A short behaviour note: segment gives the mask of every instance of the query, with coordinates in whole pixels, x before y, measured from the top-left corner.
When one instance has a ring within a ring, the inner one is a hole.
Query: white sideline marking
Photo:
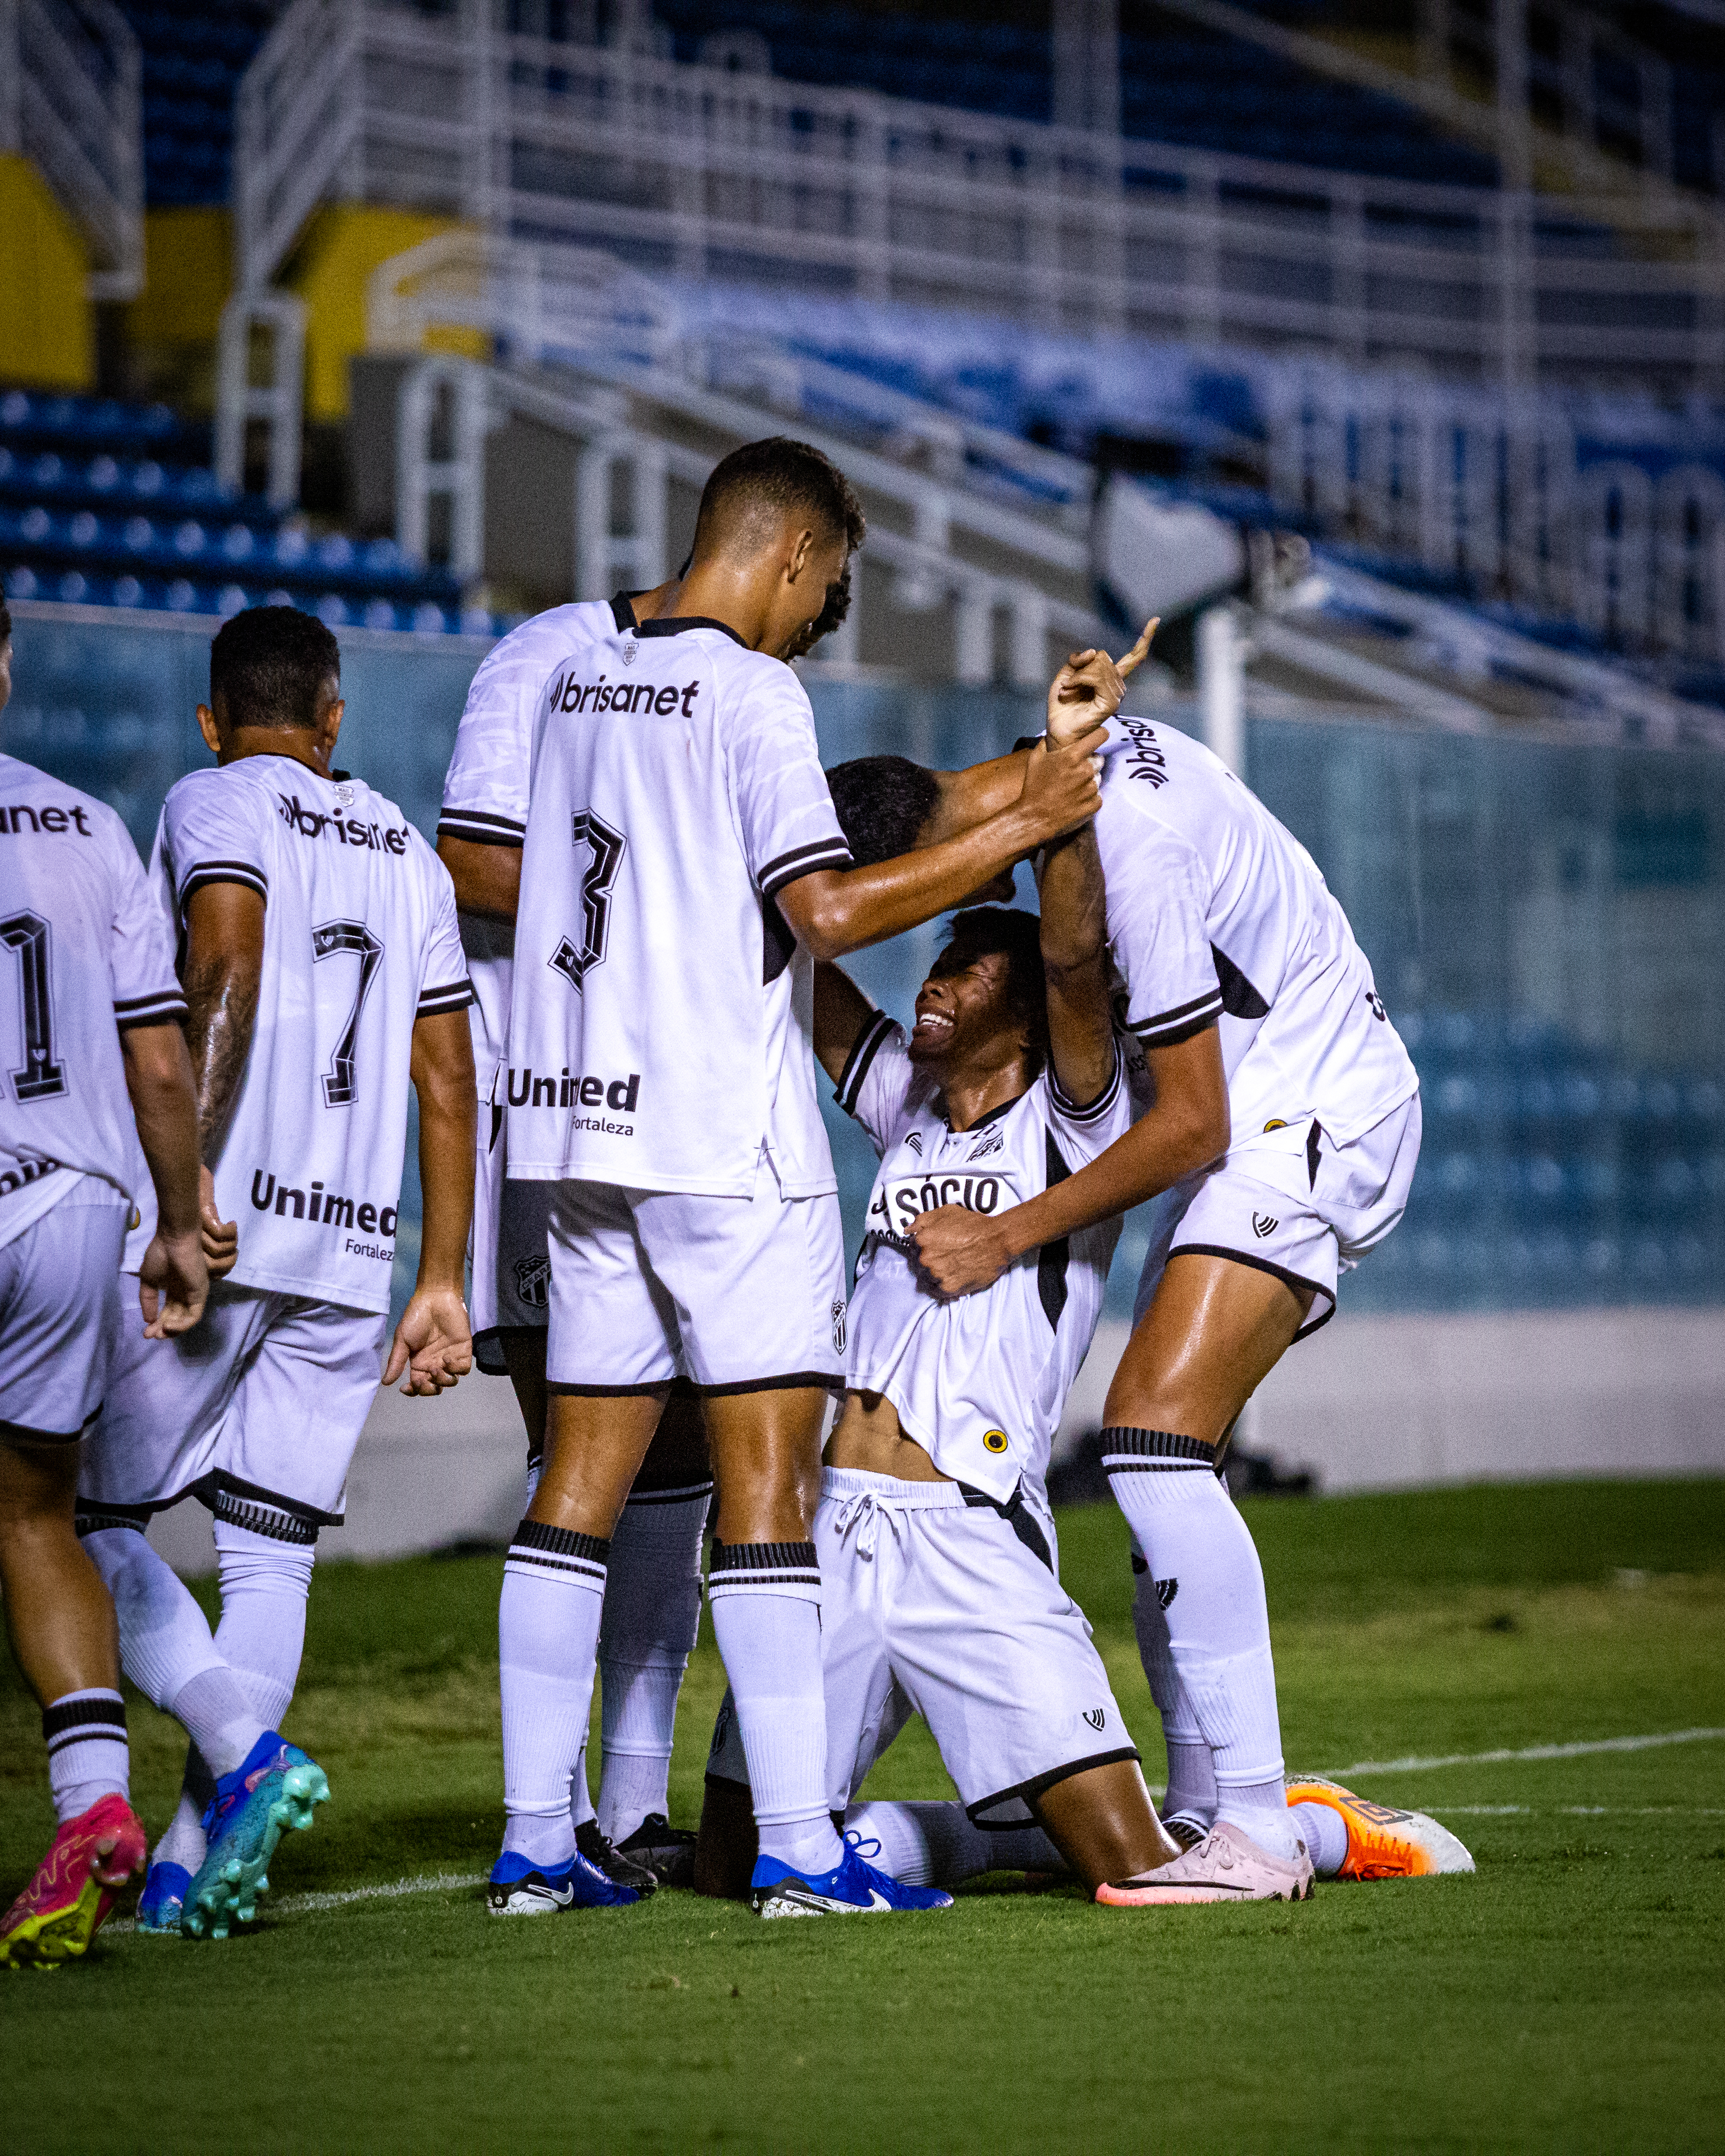
[[[1708,1727],[1672,1732],[1623,1737],[1518,1748],[1497,1748],[1466,1754],[1403,1758],[1390,1761],[1363,1762],[1333,1770],[1334,1778],[1344,1779],[1396,1772],[1430,1770],[1466,1764],[1558,1760],[1603,1753],[1630,1753],[1679,1744],[1725,1739],[1725,1728]]]
[[[487,1874],[467,1875],[420,1875],[377,1886],[285,1896],[263,1904],[267,1912],[285,1915],[314,1913],[373,1900],[384,1900],[436,1892],[467,1890],[485,1884]],[[134,1921],[121,1919],[104,1926],[105,1936],[121,1935],[136,1930]]]

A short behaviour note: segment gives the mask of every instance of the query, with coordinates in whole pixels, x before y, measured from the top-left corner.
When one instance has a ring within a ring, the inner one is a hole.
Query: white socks
[[[1162,1722],[1168,1765],[1168,1784],[1161,1809],[1163,1819],[1184,1821],[1207,1834],[1216,1814],[1217,1792],[1211,1754],[1173,1660],[1168,1622],[1160,1597],[1172,1583],[1156,1580],[1141,1554],[1133,1553],[1136,1582],[1133,1616],[1142,1666]]]
[[[829,1814],[826,1781],[826,1738],[819,1629],[819,1571],[813,1543],[723,1544],[715,1537],[708,1580],[716,1636],[730,1682],[748,1770],[761,1854],[809,1874],[832,1871],[845,1854]]]
[[[877,1800],[850,1807],[845,1815],[845,1832],[859,1835],[863,1860],[906,1884],[948,1887],[992,1869],[1065,1871],[1065,1860],[1039,1825],[986,1830],[973,1825],[962,1804],[951,1799],[908,1802]]]
[[[1216,1785],[1216,1817],[1237,1825],[1270,1854],[1290,1862],[1298,1855],[1299,1833],[1287,1810],[1267,1612],[1261,1568],[1250,1532],[1214,1472],[1214,1447],[1176,1433],[1113,1425],[1101,1432],[1102,1462],[1116,1497],[1150,1568],[1168,1629],[1171,1661],[1210,1753]]]
[[[42,1728],[48,1751],[50,1788],[58,1823],[62,1825],[80,1816],[105,1794],[116,1794],[129,1799],[129,1753],[124,1702],[116,1690],[90,1688],[64,1694],[42,1711]]]
[[[499,1628],[506,1821],[504,1847],[547,1871],[566,1867],[575,1854],[571,1784],[587,1738],[609,1545],[605,1540],[523,1518],[510,1548],[500,1604]]]
[[[278,1729],[291,1702],[303,1651],[309,1587],[315,1558],[315,1543],[288,1543],[218,1518],[213,1525],[223,1610],[213,1642],[218,1653],[239,1678],[265,1730]]]
[[[644,1492],[626,1503],[611,1541],[599,1650],[603,1759],[598,1815],[600,1831],[614,1844],[624,1840],[649,1813],[665,1814],[677,1701],[698,1628],[701,1598],[701,1549],[711,1486],[705,1483],[687,1489]]]
[[[1306,1845],[1317,1876],[1326,1878],[1334,1877],[1345,1862],[1348,1852],[1348,1828],[1341,1815],[1329,1806],[1312,1802],[1289,1806],[1290,1813]]]
[[[179,1718],[217,1776],[233,1771],[243,1762],[265,1728],[239,1681],[222,1660],[201,1609],[183,1584],[137,1530],[110,1528],[88,1533],[83,1543],[114,1599],[119,1625],[124,1671],[159,1707]]]

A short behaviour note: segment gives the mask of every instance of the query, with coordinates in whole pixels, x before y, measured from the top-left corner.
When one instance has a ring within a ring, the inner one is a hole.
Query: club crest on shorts
[[[985,1450],[993,1455],[1001,1455],[1009,1451],[1009,1441],[1006,1433],[998,1429],[992,1429],[983,1433],[983,1444]]]
[[[835,1299],[831,1305],[832,1335],[834,1352],[841,1355],[845,1352],[847,1337],[846,1317],[846,1302],[841,1299]]]
[[[1252,1215],[1252,1224],[1255,1235],[1260,1240],[1266,1238],[1274,1233],[1279,1224],[1276,1217],[1254,1212]]]
[[[1091,1727],[1099,1732],[1105,1727],[1106,1717],[1106,1710],[1101,1707],[1084,1711],[1083,1718]]]
[[[1153,1582],[1158,1604],[1164,1612],[1170,1607],[1178,1591],[1178,1582],[1177,1577]]]
[[[542,1310],[547,1306],[550,1270],[548,1257],[534,1256],[516,1260],[513,1268],[517,1300],[531,1307]]]

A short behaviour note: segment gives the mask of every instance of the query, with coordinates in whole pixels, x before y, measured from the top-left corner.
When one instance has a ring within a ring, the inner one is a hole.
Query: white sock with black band
[[[125,1705],[119,1691],[98,1686],[65,1693],[42,1710],[42,1729],[47,1748],[50,1789],[59,1825],[79,1817],[106,1794],[116,1794],[129,1799],[129,1753]]]
[[[813,1543],[723,1544],[715,1537],[708,1579],[716,1637],[728,1675],[747,1767],[762,1854],[809,1875],[830,1871],[843,1861],[845,1851],[828,1811],[826,1736],[819,1624],[820,1580]]]
[[[506,1819],[504,1847],[548,1872],[567,1867],[575,1855],[571,1785],[586,1741],[595,1674],[608,1545],[606,1540],[523,1518],[509,1549],[500,1603],[499,1633]]]
[[[1101,1431],[1101,1460],[1116,1497],[1157,1583],[1174,1668],[1210,1753],[1216,1786],[1216,1818],[1237,1826],[1269,1854],[1290,1863],[1297,1856],[1301,1837],[1286,1805],[1272,1656],[1261,1566],[1249,1531],[1214,1471],[1215,1447],[1180,1434],[1113,1425]]]
[[[1217,1791],[1211,1753],[1173,1661],[1165,1605],[1178,1594],[1178,1578],[1156,1579],[1142,1555],[1135,1552],[1132,1561],[1136,1578],[1133,1617],[1142,1667],[1162,1722],[1168,1761],[1168,1784],[1161,1809],[1163,1821],[1174,1820],[1207,1833],[1216,1813]]]

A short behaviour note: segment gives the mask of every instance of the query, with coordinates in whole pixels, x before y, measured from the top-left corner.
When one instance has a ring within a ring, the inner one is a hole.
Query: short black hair
[[[871,865],[914,851],[938,803],[938,784],[933,773],[906,758],[893,755],[876,755],[848,761],[828,771],[827,778],[838,819],[855,865]]]
[[[737,536],[747,541],[750,525],[759,521],[764,538],[766,519],[786,514],[806,516],[812,527],[829,536],[843,536],[852,552],[863,546],[867,523],[856,495],[843,473],[819,449],[782,435],[748,444],[727,455],[713,469],[703,492],[698,514],[693,557],[701,557]]]
[[[1049,1055],[1045,975],[1040,947],[1040,923],[1037,916],[1019,909],[995,906],[968,908],[952,916],[947,940],[930,971],[932,978],[962,971],[985,956],[1000,952],[1008,959],[1006,994],[1009,1013],[1024,1028],[1030,1050],[1032,1074],[1040,1072]]]
[[[220,699],[229,726],[315,726],[321,715],[329,684],[340,682],[341,660],[338,640],[323,622],[295,607],[277,605],[251,608],[230,617],[215,637],[210,650],[210,692],[213,708]]]

